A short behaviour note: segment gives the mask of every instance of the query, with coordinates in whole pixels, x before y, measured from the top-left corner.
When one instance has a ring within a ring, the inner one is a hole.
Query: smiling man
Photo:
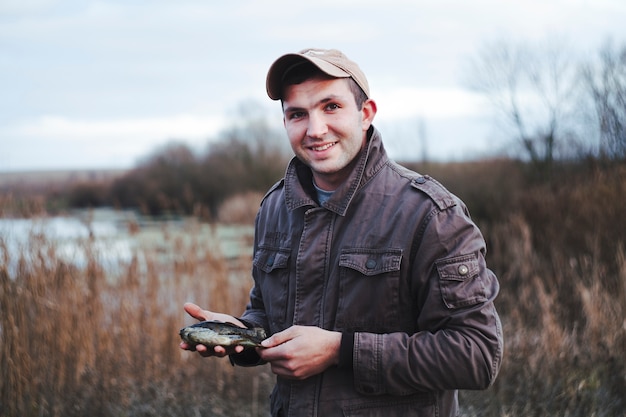
[[[485,242],[463,203],[432,178],[412,172],[387,158],[380,133],[372,126],[377,106],[370,96],[368,81],[358,66],[339,51],[311,49],[281,57],[270,68],[267,78],[268,97],[281,101],[286,132],[295,154],[283,178],[265,196],[256,219],[253,268],[254,285],[245,312],[238,318],[187,304],[185,310],[198,319],[228,321],[244,327],[263,327],[271,336],[256,350],[180,345],[184,349],[195,349],[204,356],[230,356],[232,363],[244,366],[268,363],[278,379],[270,400],[272,416],[454,416],[458,414],[457,389],[483,389],[492,384],[499,370],[503,351],[501,326],[493,302],[498,292],[498,280],[485,264]]]
[[[332,191],[346,180],[367,140],[367,132],[376,113],[375,101],[365,99],[357,104],[349,78],[332,78],[325,74],[315,73],[314,67],[308,69],[314,71],[310,79],[296,84],[293,79],[284,81],[291,84],[282,97],[285,127],[292,148],[299,159],[311,168],[315,184],[323,189]]]

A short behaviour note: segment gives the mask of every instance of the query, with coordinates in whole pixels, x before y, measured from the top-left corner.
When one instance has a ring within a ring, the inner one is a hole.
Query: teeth
[[[322,145],[324,146],[313,147],[311,148],[315,151],[322,151],[327,149],[335,145],[333,144],[335,143],[328,143],[330,144]]]

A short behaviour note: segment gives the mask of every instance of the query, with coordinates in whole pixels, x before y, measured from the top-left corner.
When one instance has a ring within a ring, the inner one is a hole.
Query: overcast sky
[[[366,72],[379,111],[375,121],[393,158],[418,157],[423,153],[418,132],[421,126],[430,158],[457,159],[487,155],[502,148],[503,144],[494,140],[492,110],[463,83],[467,63],[485,44],[501,39],[542,43],[561,38],[582,54],[596,53],[609,38],[622,46],[626,40],[626,1],[622,0],[477,0],[471,1],[431,0],[321,0],[306,3],[283,0],[132,0],[106,1],[84,0],[0,0],[0,171],[133,167],[138,159],[174,139],[184,141],[194,148],[204,149],[209,139],[242,115],[237,109],[244,102],[253,101],[266,108],[269,119],[281,124],[280,106],[265,95],[265,74],[276,57],[308,47],[340,48]]]

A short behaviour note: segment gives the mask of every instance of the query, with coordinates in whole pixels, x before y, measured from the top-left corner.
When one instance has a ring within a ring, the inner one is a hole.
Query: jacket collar
[[[372,126],[368,132],[368,138],[366,146],[358,156],[359,160],[357,164],[346,181],[334,192],[332,197],[322,206],[344,217],[354,196],[364,184],[368,182],[388,161],[380,133]],[[319,206],[316,202],[311,170],[298,159],[294,157],[289,164],[285,176],[285,193],[287,209],[292,210],[305,206]]]

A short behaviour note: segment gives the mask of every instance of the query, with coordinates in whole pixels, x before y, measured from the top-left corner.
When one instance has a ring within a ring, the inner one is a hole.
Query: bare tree
[[[573,95],[576,89],[576,66],[572,64],[567,48],[553,43],[543,47],[497,41],[485,46],[471,63],[470,76],[467,82],[471,88],[484,94],[493,104],[501,119],[510,130],[510,134],[521,147],[527,158],[536,163],[552,163],[560,142],[573,137],[567,121],[574,109],[575,102]]]
[[[626,159],[626,46],[614,50],[612,43],[608,42],[600,51],[598,58],[584,67],[583,74],[586,88],[591,96],[597,120],[600,142],[600,153],[611,159]]]

